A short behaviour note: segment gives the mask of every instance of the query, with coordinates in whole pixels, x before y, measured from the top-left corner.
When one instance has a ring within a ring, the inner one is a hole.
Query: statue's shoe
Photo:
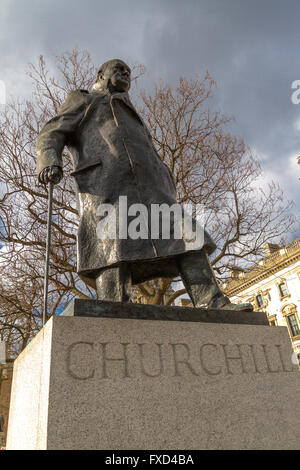
[[[212,309],[226,310],[237,311],[253,311],[253,307],[252,304],[248,303],[235,304],[230,302],[229,298],[223,295],[222,296],[218,295],[218,296],[214,297],[211,302],[207,305],[207,308]]]
[[[222,310],[242,311],[253,311],[253,307],[252,304],[248,303],[236,304],[230,303],[218,308]]]

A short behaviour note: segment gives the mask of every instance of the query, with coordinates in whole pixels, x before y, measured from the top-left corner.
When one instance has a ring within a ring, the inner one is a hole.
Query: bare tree
[[[56,72],[51,75],[44,59],[41,55],[36,65],[30,63],[27,72],[33,83],[32,99],[22,102],[15,100],[9,103],[0,118],[0,152],[1,156],[0,175],[0,234],[2,249],[0,253],[0,269],[1,273],[0,290],[0,335],[8,342],[10,354],[14,355],[18,349],[23,349],[40,328],[43,303],[43,286],[46,240],[47,210],[48,189],[37,182],[35,146],[37,136],[45,122],[55,115],[65,100],[67,94],[74,89],[89,89],[95,80],[96,69],[88,52],[75,49],[56,57]],[[82,298],[95,298],[95,291],[79,279],[76,273],[76,251],[77,209],[72,179],[68,175],[71,170],[71,162],[66,148],[63,156],[65,178],[54,188],[52,227],[49,308],[50,314],[57,314],[74,296]],[[133,80],[143,74],[144,68],[142,64],[132,64]]]
[[[175,178],[180,203],[205,204],[207,218],[206,225],[218,246],[212,262],[219,276],[225,276],[229,266],[237,262],[251,261],[260,254],[264,243],[282,236],[289,232],[293,221],[289,213],[290,203],[284,201],[282,191],[273,183],[262,190],[255,185],[261,171],[260,166],[242,140],[234,137],[226,129],[229,118],[211,110],[209,103],[215,83],[208,74],[202,79],[189,80],[181,78],[176,90],[161,82],[152,93],[142,92],[138,103],[159,154],[170,168]],[[56,58],[55,72],[51,74],[42,55],[36,65],[31,64],[27,72],[32,81],[33,91],[32,99],[24,102],[13,101],[8,104],[0,120],[0,192],[0,236],[3,247],[0,251],[0,325],[2,338],[8,341],[11,356],[24,348],[27,343],[41,327],[47,210],[47,188],[37,182],[35,166],[35,144],[37,135],[46,121],[56,114],[64,101],[67,93],[75,89],[89,89],[94,81],[96,69],[88,52],[75,49]],[[49,312],[56,315],[74,296],[82,298],[95,298],[95,291],[79,279],[76,273],[76,249],[77,209],[72,180],[70,176],[71,164],[68,152],[65,148],[63,161],[65,178],[54,188],[49,300]],[[160,279],[138,286],[135,299],[155,304],[171,303],[185,291],[176,289],[176,280]],[[143,65],[133,64],[133,74],[135,79],[144,73]]]
[[[142,92],[140,111],[150,129],[157,151],[173,173],[180,203],[204,204],[206,227],[216,243],[218,248],[212,256],[211,262],[220,280],[227,276],[232,266],[239,265],[245,266],[254,261],[263,254],[263,246],[267,241],[278,239],[282,244],[294,225],[294,219],[290,212],[294,203],[285,200],[282,189],[274,182],[267,184],[262,188],[257,184],[262,172],[259,162],[253,155],[242,139],[232,136],[227,130],[230,118],[212,110],[209,105],[215,83],[208,73],[203,79],[199,77],[189,80],[180,77],[178,85],[175,89],[162,82],[150,93]],[[170,281],[162,280],[156,282],[155,287],[144,284],[139,288],[149,303],[160,303],[165,297],[165,293],[170,285]],[[181,289],[171,294],[165,302],[169,304],[186,291]]]

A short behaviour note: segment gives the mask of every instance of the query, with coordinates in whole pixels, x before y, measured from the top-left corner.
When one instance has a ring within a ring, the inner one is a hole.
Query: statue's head
[[[131,69],[126,63],[119,59],[113,59],[102,64],[97,73],[97,80],[92,89],[101,91],[105,91],[109,90],[111,93],[118,92],[126,92],[130,89],[131,79]]]

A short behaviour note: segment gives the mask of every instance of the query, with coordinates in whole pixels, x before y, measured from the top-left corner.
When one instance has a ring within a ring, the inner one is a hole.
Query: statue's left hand
[[[62,169],[58,166],[54,166],[45,167],[39,175],[39,179],[42,183],[47,184],[50,182],[54,184],[58,184],[62,178],[63,177],[63,173]]]

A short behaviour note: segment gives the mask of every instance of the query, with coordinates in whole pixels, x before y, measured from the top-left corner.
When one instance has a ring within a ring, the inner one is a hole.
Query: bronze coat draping
[[[72,174],[75,180],[79,205],[78,209],[80,220],[77,238],[77,270],[79,274],[93,278],[105,267],[117,265],[121,262],[132,262],[134,284],[157,276],[170,277],[176,274],[174,256],[190,250],[189,243],[184,238],[177,240],[151,239],[150,235],[145,239],[100,239],[97,235],[97,225],[101,219],[97,210],[100,204],[113,204],[118,217],[120,196],[126,196],[128,207],[133,204],[142,204],[146,206],[150,215],[151,204],[164,204],[173,205],[176,201],[176,189],[171,172],[155,150],[149,131],[130,101],[127,93],[108,94],[78,90],[70,93],[58,114],[44,126],[37,139],[37,170],[39,174],[44,168],[53,165],[62,166],[61,155],[66,144],[72,153],[74,170]],[[215,249],[214,243],[208,234],[204,231],[204,239],[195,249],[202,249],[203,243],[209,253]],[[128,217],[129,222],[136,217]],[[152,225],[149,221],[149,233]]]

